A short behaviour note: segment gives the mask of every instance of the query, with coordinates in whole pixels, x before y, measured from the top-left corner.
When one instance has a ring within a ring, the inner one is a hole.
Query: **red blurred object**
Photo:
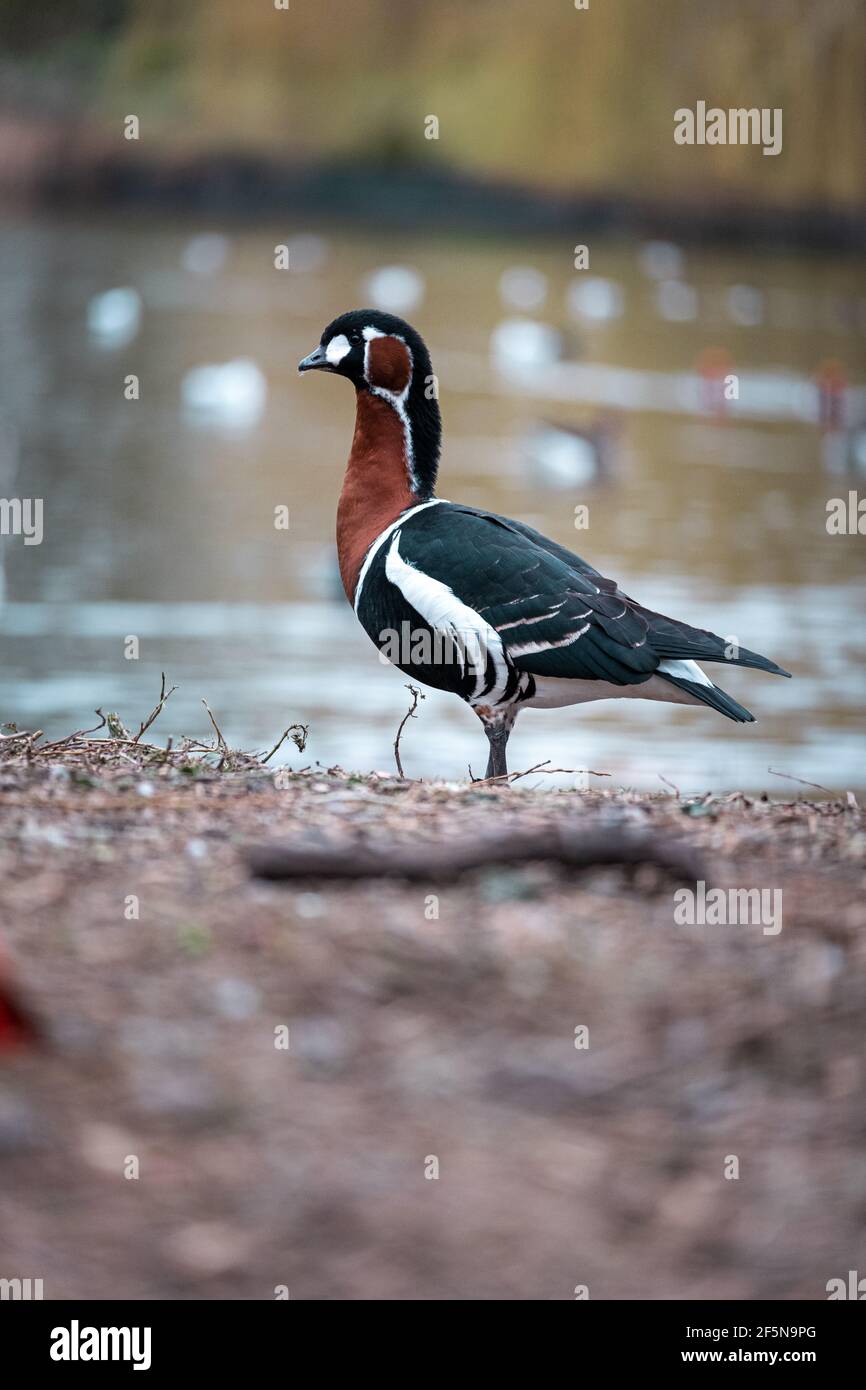
[[[845,423],[845,395],[848,382],[847,372],[842,362],[837,359],[827,359],[820,364],[815,373],[815,378],[819,394],[818,418],[820,427],[824,430],[836,431],[843,428]]]
[[[728,401],[726,394],[727,379],[734,375],[734,361],[731,355],[726,349],[718,347],[709,347],[700,354],[697,361],[697,368],[701,381],[701,404],[704,412],[721,417],[727,413]]]
[[[0,955],[0,1057],[6,1052],[36,1042],[38,1034],[35,1024],[25,1008],[20,1002],[10,982],[8,968]]]

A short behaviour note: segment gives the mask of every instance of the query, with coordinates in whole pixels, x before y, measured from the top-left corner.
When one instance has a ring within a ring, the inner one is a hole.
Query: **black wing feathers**
[[[596,679],[626,685],[643,682],[655,671],[659,659],[646,642],[648,625],[607,582],[602,587],[589,567],[579,570],[502,518],[470,508],[444,504],[418,513],[407,523],[401,539],[401,554],[421,571],[442,582],[500,633],[511,663],[520,671],[569,679]]]
[[[683,622],[669,618],[622,596],[632,611],[643,616],[648,622],[650,644],[661,658],[718,661],[763,670],[769,673],[790,677],[790,673],[769,659],[741,646],[735,657],[725,654],[729,644],[712,632],[695,628]],[[490,515],[491,519],[511,527],[582,574],[590,577],[603,592],[619,593],[616,581],[605,578],[579,556],[525,524]]]
[[[725,691],[714,685],[707,685],[673,676],[664,676],[669,683],[691,695],[699,701],[736,722],[755,722],[754,716]]]
[[[790,673],[766,657],[743,647],[738,647],[735,655],[726,655],[731,644],[708,630],[699,629],[644,608],[635,602],[634,609],[645,617],[649,624],[650,638],[654,649],[663,658],[714,661],[758,669],[774,674],[790,677]]]
[[[730,643],[705,628],[693,627],[642,606],[574,552],[521,522],[448,502],[449,525],[456,546],[464,535],[461,517],[473,518],[497,530],[481,531],[478,559],[487,558],[487,577],[509,578],[511,589],[502,603],[484,603],[484,615],[498,630],[520,613],[530,624],[523,631],[509,626],[502,636],[510,647],[533,641],[558,641],[589,621],[588,643],[581,636],[575,645],[582,646],[579,660],[571,646],[514,658],[518,668],[546,676],[585,677],[631,684],[656,670],[660,660],[691,660],[695,662],[723,662],[731,666],[748,666],[778,676],[790,676],[791,672],[744,646],[730,656]],[[439,506],[417,517],[435,525]],[[564,599],[563,606],[553,615],[552,606]],[[538,621],[539,614],[552,613],[548,621]],[[465,602],[471,602],[463,592],[458,591]]]
[[[525,525],[475,508],[443,502],[410,515],[399,529],[399,552],[404,561],[449,588],[460,601],[482,616],[500,635],[510,667],[517,672],[574,680],[598,680],[620,686],[638,685],[648,680],[665,660],[723,661],[783,675],[789,674],[761,655],[741,647],[735,656],[727,656],[725,639],[640,606],[575,554]],[[388,540],[371,564],[358,614],[373,639],[381,628],[398,626],[412,611],[384,575]],[[730,718],[743,721],[752,719],[747,710],[717,688],[659,671],[659,676]],[[454,676],[434,670],[418,677],[467,697],[468,693]]]

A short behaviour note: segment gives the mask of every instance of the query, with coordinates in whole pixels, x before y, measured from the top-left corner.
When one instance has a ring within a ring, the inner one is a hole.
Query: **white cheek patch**
[[[326,358],[330,365],[337,366],[340,362],[351,350],[351,346],[347,338],[343,333],[331,339],[327,346],[325,354]]]

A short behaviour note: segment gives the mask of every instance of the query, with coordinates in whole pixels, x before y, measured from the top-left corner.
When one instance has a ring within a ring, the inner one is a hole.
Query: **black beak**
[[[298,367],[298,371],[302,373],[307,371],[319,369],[324,370],[334,370],[328,361],[326,355],[325,350],[320,344],[315,350],[299,362]]]

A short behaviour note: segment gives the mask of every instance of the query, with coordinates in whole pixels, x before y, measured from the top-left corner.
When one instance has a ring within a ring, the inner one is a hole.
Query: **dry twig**
[[[229,747],[206,700],[203,697],[201,702],[206,710],[216,734],[218,742],[218,748],[225,754],[229,753]]]
[[[178,687],[174,686],[166,693],[166,680],[164,671],[161,675],[161,687],[160,696],[156,706],[146,720],[142,723],[137,735],[131,740],[134,744],[138,743],[141,737],[146,731],[155,721],[161,712],[167,700]]]
[[[768,772],[772,774],[824,792],[830,795],[834,795],[829,789],[823,786],[777,770],[768,766]]]
[[[279,749],[285,741],[287,737],[291,736],[299,752],[304,751],[309,733],[309,725],[294,723],[288,727],[267,755],[260,760],[265,765]]]
[[[657,774],[660,780],[666,785],[671,788],[679,800],[682,800],[681,792],[678,786],[661,774]]]
[[[494,786],[502,784],[507,784],[537,772],[543,773],[547,775],[564,774],[583,774],[609,778],[611,774],[590,769],[550,768],[546,765],[551,761],[547,759],[522,771],[503,774],[488,778],[475,778],[470,765],[468,771],[473,786]]]
[[[406,687],[412,695],[413,699],[412,704],[399,725],[394,743],[394,752],[398,774],[402,780],[405,776],[400,758],[399,745],[403,729],[409,718],[414,718],[419,699],[425,699],[423,692],[408,683]]]
[[[172,737],[167,739],[165,748],[143,741],[143,736],[159,716],[167,701],[178,687],[166,688],[166,676],[162,673],[159,699],[151,713],[141,724],[137,734],[131,736],[115,713],[105,714],[99,707],[95,712],[100,721],[95,727],[77,730],[35,748],[35,741],[43,737],[43,731],[20,731],[9,725],[10,733],[0,733],[0,756],[6,764],[34,758],[62,760],[68,765],[78,764],[90,774],[96,766],[102,766],[114,759],[122,759],[136,768],[158,764],[188,770],[191,755],[203,755],[200,760],[201,768],[212,765],[204,760],[209,756],[219,755],[218,769],[228,768],[232,770],[262,768],[290,735],[301,751],[308,737],[308,725],[292,724],[265,757],[231,750],[206,701],[202,700],[217,736],[217,744],[184,737],[176,748]],[[92,737],[108,727],[108,737]]]

